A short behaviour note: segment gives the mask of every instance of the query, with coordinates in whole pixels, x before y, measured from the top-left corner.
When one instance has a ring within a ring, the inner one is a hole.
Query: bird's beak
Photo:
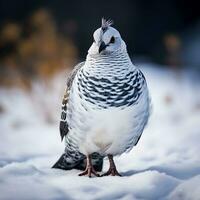
[[[99,47],[99,53],[104,50],[107,46],[104,42],[101,42],[100,46]]]

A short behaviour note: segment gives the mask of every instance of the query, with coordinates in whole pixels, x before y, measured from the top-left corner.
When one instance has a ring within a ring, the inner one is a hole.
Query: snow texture
[[[200,139],[200,86],[199,77],[190,71],[184,70],[175,72],[171,70],[163,68],[159,68],[150,64],[143,64],[143,71],[146,77],[150,90],[152,101],[152,113],[149,123],[142,136],[137,146],[130,152],[119,157],[115,157],[116,164],[123,177],[106,177],[98,178],[78,177],[79,170],[64,171],[50,168],[64,151],[64,143],[60,142],[58,123],[60,115],[60,107],[61,97],[64,90],[65,83],[64,73],[58,76],[47,85],[43,82],[33,83],[33,91],[25,91],[17,89],[0,88],[0,105],[1,109],[0,116],[0,199],[4,200],[11,199],[19,200],[28,199],[82,199],[88,200],[92,199],[155,200],[159,199],[168,200],[200,200],[200,147],[199,143]],[[105,159],[104,172],[108,167],[108,161]]]

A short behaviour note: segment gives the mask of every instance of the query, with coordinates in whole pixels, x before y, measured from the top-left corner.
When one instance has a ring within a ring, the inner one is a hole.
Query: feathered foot
[[[108,175],[117,176],[121,176],[121,173],[120,175],[116,168],[113,158],[113,156],[112,155],[108,155],[108,157],[110,165],[109,170],[105,173],[100,176],[110,176]]]
[[[92,165],[91,159],[91,155],[88,155],[87,158],[87,163],[85,171],[79,174],[79,176],[84,176],[85,175],[89,177],[93,176],[91,175],[93,174],[98,177],[100,176],[95,170],[93,166]]]

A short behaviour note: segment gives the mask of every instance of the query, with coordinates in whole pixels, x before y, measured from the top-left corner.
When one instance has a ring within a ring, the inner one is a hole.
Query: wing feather
[[[68,101],[71,88],[75,77],[80,68],[84,65],[85,62],[80,62],[82,63],[77,64],[74,68],[69,75],[67,79],[67,85],[62,102],[62,108],[60,124],[59,128],[60,130],[61,142],[66,135],[67,135],[68,131],[69,131],[67,122],[66,118],[67,114],[67,105]]]

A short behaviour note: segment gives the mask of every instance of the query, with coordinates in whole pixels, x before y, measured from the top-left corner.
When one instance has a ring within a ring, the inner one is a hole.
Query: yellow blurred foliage
[[[167,34],[166,34],[163,39],[164,47],[166,51],[165,54],[165,63],[171,67],[175,69],[178,69],[181,64],[181,56],[180,58],[181,47],[182,45],[180,37],[178,35],[171,33]]]
[[[10,23],[8,24],[7,24],[2,28],[0,36],[1,40],[2,43],[7,42],[17,41],[20,37],[21,33],[21,28],[18,24]]]
[[[0,84],[12,86],[17,84],[21,87],[23,84],[30,88],[30,82],[32,78],[41,78],[46,79],[50,78],[61,69],[73,66],[77,59],[78,52],[76,47],[73,42],[70,38],[66,38],[62,36],[62,34],[58,33],[54,19],[48,11],[44,9],[40,9],[32,14],[28,20],[28,23],[25,25],[21,25],[13,23],[8,23],[1,28],[0,35]],[[22,83],[18,84],[20,79]],[[25,33],[28,31],[28,34]],[[17,78],[14,76],[18,76]]]

